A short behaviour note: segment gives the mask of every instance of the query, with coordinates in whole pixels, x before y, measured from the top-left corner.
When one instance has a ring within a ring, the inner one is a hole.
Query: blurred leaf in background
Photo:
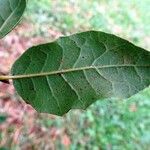
[[[0,115],[0,124],[1,124],[6,121],[7,117],[3,115]]]

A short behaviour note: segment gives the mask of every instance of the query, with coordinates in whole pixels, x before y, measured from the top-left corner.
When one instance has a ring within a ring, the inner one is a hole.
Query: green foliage
[[[1,147],[0,150],[9,150],[7,148],[3,147]]]
[[[60,115],[64,114],[73,108],[77,108],[84,109],[97,100],[107,98],[117,98],[121,99],[129,97],[148,86],[150,83],[149,76],[150,78],[150,53],[143,49],[135,46],[127,41],[115,36],[101,32],[91,31],[81,33],[66,37],[61,38],[55,42],[38,46],[31,48],[20,57],[13,66],[12,73],[14,76],[14,85],[20,95],[37,110],[40,112],[45,112]]]
[[[48,119],[44,117],[41,121],[47,127],[54,126],[60,129],[65,127],[71,138],[72,143],[70,149],[72,150],[79,149],[92,149],[99,150],[97,149],[108,150],[142,150],[148,150],[150,146],[149,142],[150,140],[150,124],[149,120],[150,108],[150,87],[144,91],[128,100],[124,101],[106,100],[108,101],[98,101],[91,106],[85,112],[81,111],[73,111],[67,114],[67,116],[62,118],[57,117],[56,119],[52,120]],[[45,11],[45,14],[49,14],[46,19],[47,23],[43,23],[41,27],[37,21],[36,14],[34,10],[32,10],[32,15],[34,23],[38,26],[36,30],[33,31],[34,35],[39,36],[40,34],[38,31],[44,28],[42,33],[42,37],[47,37],[47,29],[51,28],[52,29],[60,32],[66,35],[66,34],[80,31],[91,30],[91,29],[107,31],[129,39],[135,43],[149,49],[149,42],[146,40],[149,39],[150,31],[150,13],[149,9],[150,1],[148,0],[140,1],[142,0],[129,0],[125,1],[119,0],[96,0],[90,1],[86,0],[78,1],[78,0],[73,3],[70,1],[51,0],[47,0],[47,3],[50,3],[48,11]],[[125,126],[124,134],[118,130],[118,126],[112,123],[113,116],[116,116],[116,111],[118,119],[117,121],[122,123],[122,126]],[[68,26],[63,20],[64,17],[73,20],[73,27],[68,29]],[[57,141],[56,145],[56,149],[66,149],[61,146],[61,142]],[[67,5],[74,12],[69,15],[65,15],[69,13],[65,9]],[[87,133],[87,130],[96,134],[100,137],[95,137],[91,134]],[[136,106],[136,108],[133,112],[129,110],[131,106]],[[100,15],[105,18],[102,27]],[[117,138],[118,135],[123,139],[122,141]],[[114,131],[117,135],[114,138]],[[31,2],[30,6],[35,4]],[[52,36],[48,37],[53,40]],[[108,129],[107,125],[111,124]],[[122,119],[123,115],[126,119]],[[91,123],[91,116],[93,120]],[[112,132],[108,132],[109,129]],[[73,10],[74,6],[76,9]],[[41,13],[41,18],[43,15]],[[48,22],[48,27],[46,26]],[[112,116],[109,118],[110,114]]]
[[[50,126],[56,126],[60,128],[65,127],[67,131],[70,135],[72,139],[72,141],[70,149],[86,149],[121,150],[128,150],[141,149],[145,150],[149,149],[150,145],[149,143],[150,139],[150,124],[149,119],[150,109],[150,103],[149,99],[150,95],[150,87],[148,89],[141,93],[134,96],[129,100],[125,101],[115,100],[99,101],[95,104],[90,107],[86,112],[80,111],[74,111],[70,113],[64,118],[58,118],[55,120],[48,120],[47,118],[43,118],[43,124]],[[33,13],[27,12],[26,14],[26,18],[28,21],[31,16],[36,16],[33,23],[38,25],[37,32],[45,26],[44,32],[42,32],[43,36],[47,35],[47,30],[46,26],[61,32],[65,34],[92,28],[118,34],[124,37],[129,38],[135,42],[146,47],[150,46],[146,42],[147,38],[150,33],[150,21],[149,0],[140,1],[142,0],[125,1],[119,0],[115,1],[109,0],[102,0],[101,2],[98,0],[91,1],[83,0],[82,3],[79,1],[71,2],[73,1],[45,0],[38,1],[36,0],[31,0],[29,7],[32,8],[28,10]],[[77,13],[69,14],[63,9],[66,5],[72,9],[73,3],[75,7],[79,7],[78,11],[73,11]],[[47,16],[43,18],[43,12]],[[60,148],[60,143],[56,146]],[[88,16],[90,13],[91,17]],[[65,18],[65,21],[62,20]]]
[[[88,30],[100,30],[105,32],[109,32],[131,40],[137,44],[143,47],[148,47],[146,41],[150,34],[150,25],[149,27],[150,21],[150,16],[149,9],[150,1],[148,0],[141,1],[141,0],[124,1],[120,0],[112,1],[114,0],[105,0],[101,1],[97,0],[90,1],[86,0],[82,0],[82,4],[79,0],[71,2],[71,0],[67,1],[54,0],[44,0],[43,4],[41,1],[34,0],[29,2],[28,8],[26,12],[26,19],[32,18],[31,20],[34,24],[34,29],[31,34],[38,36],[43,35],[41,36],[49,39],[52,36],[47,33],[49,29],[60,32],[66,35],[66,34],[71,33]],[[50,39],[53,40],[53,38]]]
[[[6,121],[7,117],[3,115],[0,115],[0,124]]]
[[[26,7],[26,0],[0,0],[0,38],[2,38],[12,30],[19,22],[21,18]]]
[[[70,136],[72,142],[69,149],[74,150],[78,149],[80,150],[87,149],[91,149],[100,150],[98,149],[107,150],[138,150],[136,149],[143,150],[147,150],[150,146],[149,142],[150,138],[150,115],[149,110],[150,106],[149,99],[150,95],[150,91],[148,88],[143,91],[128,99],[124,100],[101,100],[92,105],[85,111],[72,111],[62,118],[58,117],[54,120],[49,120],[46,118],[42,118],[44,119],[40,122],[46,126],[54,126],[58,128],[64,128]],[[66,149],[61,146],[59,142],[55,144],[58,149]]]

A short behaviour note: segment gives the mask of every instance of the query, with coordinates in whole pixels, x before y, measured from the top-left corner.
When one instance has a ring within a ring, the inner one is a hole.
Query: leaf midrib
[[[135,65],[127,64],[124,64],[120,65],[111,65],[95,66],[89,66],[77,68],[65,69],[54,71],[44,72],[29,74],[16,75],[7,77],[7,79],[16,79],[27,78],[38,77],[51,75],[62,74],[72,72],[85,70],[96,69],[110,68],[125,67],[150,67],[150,65]]]

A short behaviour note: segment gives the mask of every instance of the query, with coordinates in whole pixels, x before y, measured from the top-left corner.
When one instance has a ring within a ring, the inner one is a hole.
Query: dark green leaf
[[[21,18],[26,7],[26,0],[0,0],[0,38],[2,38],[12,30],[19,22]]]
[[[54,42],[33,47],[26,51],[14,64],[12,70],[12,75],[14,75],[14,85],[16,89],[25,101],[31,104],[37,111],[50,113],[60,115],[62,115],[71,109],[76,108],[84,109],[97,100],[105,98],[118,98],[120,99],[127,98],[149,86],[150,82],[150,53],[142,48],[136,46],[125,40],[113,35],[95,31],[90,31],[81,33],[61,38]]]
[[[0,124],[4,122],[6,122],[4,121],[8,118],[6,116],[2,115],[0,115]]]

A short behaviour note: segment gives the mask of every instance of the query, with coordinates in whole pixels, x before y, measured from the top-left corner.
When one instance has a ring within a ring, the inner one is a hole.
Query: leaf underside
[[[2,38],[12,30],[19,22],[21,18],[26,7],[26,0],[0,0],[0,38]]]
[[[60,38],[57,41],[33,47],[26,51],[14,64],[12,68],[12,75],[17,76],[22,75],[20,78],[14,79],[14,86],[23,99],[34,107],[37,111],[59,115],[63,115],[71,109],[77,108],[80,109],[85,109],[94,102],[99,99],[110,98],[118,98],[120,99],[127,98],[137,93],[141,90],[150,85],[150,53],[142,48],[136,46],[129,42],[114,35],[109,34],[97,31],[89,31]]]

